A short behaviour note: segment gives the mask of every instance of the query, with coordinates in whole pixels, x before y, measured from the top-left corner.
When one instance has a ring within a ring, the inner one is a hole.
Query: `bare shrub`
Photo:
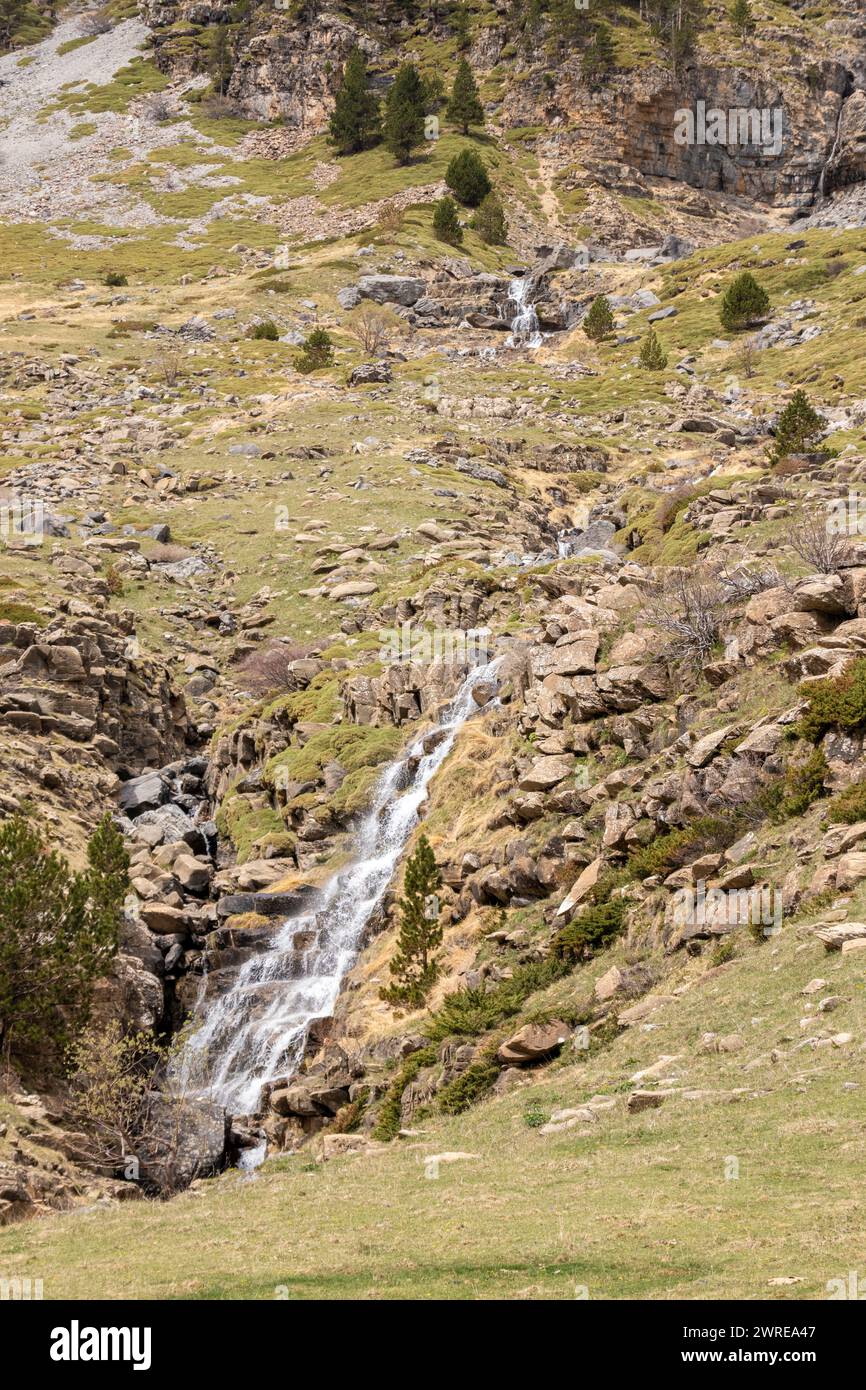
[[[119,566],[115,563],[110,563],[107,567],[105,577],[106,583],[109,593],[115,596],[122,596],[124,589],[123,573]]]
[[[173,106],[167,96],[162,93],[154,93],[145,102],[143,108],[144,114],[151,120],[157,123],[162,123],[171,119],[175,114]]]
[[[752,379],[756,373],[759,354],[756,338],[752,336],[742,340],[738,345],[736,353],[736,360],[746,379]]]
[[[730,567],[726,562],[721,568],[718,575],[719,582],[727,597],[732,600],[752,597],[769,589],[783,586],[785,581],[776,568],[772,565],[749,567],[747,560]]]
[[[69,1111],[82,1127],[83,1133],[77,1137],[76,1155],[93,1169],[112,1175],[123,1173],[126,1162],[137,1151],[147,1092],[151,1089],[153,1072],[157,1061],[153,1038],[140,1032],[124,1036],[117,1020],[112,1020],[104,1029],[88,1028],[71,1049],[69,1059],[71,1073]]]
[[[387,349],[394,326],[393,317],[386,309],[369,301],[365,301],[352,313],[350,327],[365,351],[370,354],[377,354]]]
[[[381,206],[378,223],[381,230],[392,235],[401,231],[403,227],[405,218],[405,212],[394,199],[390,199]]]
[[[853,562],[853,553],[846,539],[842,536],[829,530],[826,516],[810,515],[802,518],[790,532],[790,543],[796,554],[814,571],[829,574],[836,573]]]
[[[309,655],[314,648],[313,644],[291,643],[272,641],[246,655],[239,665],[239,672],[242,676],[244,684],[251,694],[262,695],[275,691],[294,687],[289,670],[291,663]]]
[[[646,601],[644,616],[649,625],[670,637],[669,654],[675,659],[700,663],[708,657],[720,639],[720,626],[727,598],[725,591],[716,574],[705,566],[672,569],[645,587]]]
[[[148,1032],[124,1033],[116,1019],[101,1028],[92,1025],[81,1034],[69,1053],[70,1084],[67,1110],[79,1127],[73,1138],[74,1157],[95,1171],[138,1182],[152,1194],[168,1197],[184,1189],[208,1164],[197,1151],[197,1129],[201,1105],[189,1093],[176,1065],[178,1045],[158,1043]]]
[[[656,510],[655,522],[663,534],[667,533],[675,522],[680,512],[684,510],[698,495],[697,489],[691,486],[682,486],[669,493],[665,493],[659,500]]]
[[[169,340],[160,343],[153,360],[153,364],[158,376],[167,386],[172,387],[176,385],[181,375],[183,351],[179,343]]]
[[[211,119],[225,119],[238,118],[243,114],[241,108],[237,102],[222,94],[214,93],[202,101],[201,108],[205,115]]]

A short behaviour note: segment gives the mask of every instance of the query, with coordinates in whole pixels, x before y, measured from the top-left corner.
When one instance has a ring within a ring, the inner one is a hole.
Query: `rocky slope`
[[[246,118],[202,107],[202,35],[222,9],[145,7],[154,57],[129,52],[139,26],[92,40],[101,62],[93,87],[68,90],[64,27],[38,49],[27,92],[64,143],[39,174],[65,193],[56,207],[9,179],[2,300],[0,635],[0,814],[25,811],[75,863],[106,805],[115,808],[131,854],[130,894],[118,958],[95,998],[95,1017],[173,1037],[269,948],[275,922],[302,916],[351,855],[379,774],[435,726],[469,669],[434,643],[473,630],[497,660],[497,686],[478,676],[477,707],[431,785],[422,817],[441,871],[442,973],[424,1011],[397,1012],[380,998],[395,950],[400,874],[371,918],[332,1015],[314,1019],[300,1070],[272,1076],[254,1116],[200,1115],[203,1171],[264,1140],[272,1154],[379,1152],[386,1139],[552,1086],[569,1066],[569,1102],[545,1107],[545,1137],[584,1132],[616,1105],[632,1116],[683,1098],[667,1054],[627,1069],[630,1032],[649,1048],[658,1015],[725,976],[758,977],[777,942],[752,939],[746,921],[689,920],[682,890],[759,893],[813,963],[827,948],[835,978],[796,1039],[755,1028],[754,1057],[841,1067],[864,1045],[852,974],[863,937],[864,821],[836,818],[840,795],[863,784],[863,724],[804,726],[813,695],[859,665],[866,649],[866,556],[857,529],[832,559],[797,536],[864,482],[866,378],[856,347],[866,250],[855,203],[861,173],[859,23],[853,7],[825,24],[787,9],[745,55],[729,35],[706,45],[687,81],[719,105],[783,103],[793,139],[772,169],[736,152],[699,160],[662,138],[682,95],[648,52],[630,53],[600,94],[563,61],[553,82],[495,9],[471,36],[470,59],[485,82],[490,169],[508,201],[510,245],[487,247],[469,227],[459,254],[432,238],[429,205],[462,138],[450,132],[405,170],[379,149],[338,162],[321,138],[341,57],[361,30],[351,15],[251,16],[228,94]],[[97,1182],[74,1162],[61,1084],[34,1098],[34,1077],[12,1080],[0,1127],[3,1218],[138,1192],[134,1183]],[[772,306],[747,353],[718,324],[719,294],[743,267],[758,275]],[[824,415],[824,440],[781,467],[767,462],[779,409],[800,385]],[[364,40],[379,83],[423,42],[454,39],[427,20],[395,33],[371,26]],[[687,1044],[709,1069],[744,1048],[742,1017],[715,1020]],[[518,268],[546,338],[536,350],[510,340]],[[332,333],[336,363],[310,376],[296,370],[296,347],[314,325]],[[613,335],[594,345],[579,324],[602,291],[616,315]],[[383,306],[387,341],[371,350],[357,330],[359,308]],[[666,370],[643,371],[636,350],[651,325],[670,354]],[[709,641],[689,650],[689,603],[711,608]],[[760,83],[760,60],[783,49],[777,92]],[[397,661],[392,646],[408,629],[430,646]],[[786,218],[812,205],[822,181],[827,200],[794,232]],[[817,77],[789,48],[808,31]],[[265,318],[277,325],[277,342],[248,336]],[[676,586],[684,571],[705,595]],[[38,534],[17,524],[36,509]],[[311,941],[298,934],[299,973]]]

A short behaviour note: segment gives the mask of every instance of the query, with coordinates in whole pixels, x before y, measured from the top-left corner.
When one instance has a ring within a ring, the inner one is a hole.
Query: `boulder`
[[[149,902],[141,904],[140,911],[140,918],[150,930],[158,934],[186,934],[189,922],[187,911],[162,902]]]
[[[606,1002],[616,994],[622,986],[624,978],[623,973],[618,966],[613,965],[596,981],[594,992],[596,999],[600,1002]]]
[[[228,1127],[226,1111],[223,1107],[208,1101],[171,1097],[156,1092],[148,1099],[146,1137],[138,1146],[139,1174],[143,1184],[164,1194],[169,1194],[187,1187],[195,1178],[212,1175],[222,1168],[225,1161]]]
[[[172,868],[172,873],[184,889],[192,893],[202,892],[208,888],[212,875],[212,866],[207,862],[196,858],[188,854],[180,854],[174,861]]]
[[[628,1112],[632,1114],[641,1112],[648,1109],[660,1107],[666,1098],[665,1092],[643,1090],[636,1090],[629,1095],[627,1106]]]
[[[537,758],[518,783],[520,791],[547,790],[557,785],[574,773],[574,764],[570,758],[552,756]]]
[[[866,853],[859,851],[851,851],[842,855],[838,862],[835,882],[838,890],[843,891],[854,887],[866,878]]]
[[[118,805],[123,813],[133,817],[144,811],[157,808],[166,800],[169,794],[169,785],[159,772],[153,771],[126,782],[122,787],[118,797]]]
[[[554,1020],[546,1024],[527,1024],[499,1047],[496,1058],[502,1065],[523,1065],[539,1061],[552,1055],[567,1041],[571,1034],[569,1026],[561,1020]]]
[[[396,303],[409,308],[426,293],[426,284],[421,278],[383,274],[368,274],[360,277],[357,283],[357,289],[360,296],[381,304],[388,303]]]
[[[305,884],[297,890],[280,893],[242,893],[227,895],[221,898],[217,906],[218,916],[223,917],[252,913],[261,916],[289,916],[312,907],[316,894]]]
[[[586,866],[558,908],[556,914],[557,918],[572,913],[574,909],[588,894],[597,882],[603,866],[603,859],[599,856]]]
[[[814,930],[814,935],[822,941],[828,951],[843,949],[848,943],[866,939],[866,922],[820,923]]]
[[[389,364],[383,361],[360,364],[354,368],[349,377],[348,385],[353,386],[372,384],[383,384],[390,383],[394,378]]]

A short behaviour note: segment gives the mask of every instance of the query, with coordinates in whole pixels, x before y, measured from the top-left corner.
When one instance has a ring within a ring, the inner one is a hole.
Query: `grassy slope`
[[[793,927],[772,947],[743,946],[743,958],[586,1063],[556,1066],[527,1091],[486,1104],[459,1119],[426,1121],[422,1146],[315,1166],[306,1154],[270,1163],[254,1183],[229,1174],[166,1206],[133,1206],[56,1218],[0,1233],[0,1273],[41,1275],[50,1296],[271,1296],[284,1283],[292,1297],[493,1295],[572,1298],[579,1283],[595,1297],[821,1296],[827,1280],[857,1266],[863,1146],[859,1093],[842,1087],[859,1078],[864,1011],[859,957],[830,958]],[[432,357],[398,365],[389,399],[356,406],[334,394],[296,408],[284,405],[280,430],[261,439],[275,460],[225,459],[228,442],[248,435],[241,413],[256,393],[293,388],[290,348],[239,340],[229,357],[223,345],[202,346],[188,366],[242,401],[237,413],[199,402],[191,381],[179,384],[177,401],[197,410],[179,420],[189,438],[161,456],[173,467],[257,481],[257,489],[232,497],[204,494],[122,510],[123,483],[105,505],[119,520],[170,520],[178,541],[213,540],[235,572],[241,599],[270,582],[276,633],[317,634],[336,624],[334,606],[297,598],[309,581],[310,553],[273,534],[273,504],[285,504],[300,530],[312,515],[328,515],[327,541],[353,536],[358,503],[348,488],[366,469],[374,486],[363,494],[364,523],[389,532],[431,516],[461,515],[465,480],[445,468],[420,480],[400,456],[453,424],[410,417],[405,410],[429,368],[439,374],[444,392],[467,390],[468,367]],[[37,226],[0,227],[0,252],[23,278],[4,287],[1,348],[48,356],[97,346],[112,367],[128,364],[154,383],[153,346],[134,331],[121,340],[107,336],[118,317],[173,322],[231,304],[242,321],[315,296],[327,321],[337,318],[335,291],[363,266],[348,257],[371,233],[298,251],[286,294],[269,293],[266,279],[243,273],[234,244],[271,248],[281,238],[263,222],[231,217],[210,224],[198,251],[173,248],[177,224],[130,232],[102,251],[75,251]],[[575,417],[583,441],[605,440],[604,413],[660,399],[679,352],[695,352],[705,380],[721,388],[736,369],[733,353],[710,345],[720,333],[714,296],[737,267],[752,265],[776,305],[814,297],[825,333],[801,349],[764,354],[751,387],[772,407],[781,381],[807,381],[814,400],[832,402],[842,375],[847,395],[864,394],[866,371],[851,324],[866,290],[854,271],[866,257],[866,233],[811,233],[799,259],[785,252],[793,231],[704,252],[660,276],[628,272],[665,295],[679,286],[677,319],[660,325],[671,368],[653,380],[633,368],[634,345],[594,347],[575,332],[562,353],[595,366],[598,377],[553,384],[541,358],[514,369],[495,364],[472,372],[471,391],[482,394],[545,391]],[[546,1111],[602,1092],[623,1095],[629,1077],[663,1053],[683,1055],[671,1068],[692,1086],[766,1088],[766,1094],[732,1103],[671,1100],[658,1112],[605,1115],[591,1135],[539,1136],[523,1119],[530,1101]],[[324,146],[270,166],[256,159],[217,167],[243,180],[236,188],[145,195],[158,212],[195,217],[231,190],[296,197],[312,192],[310,173]],[[805,1051],[745,1073],[744,1063],[801,1036],[799,988],[816,973],[846,999],[826,1027],[855,1033],[848,1050]],[[357,157],[322,195],[323,205],[358,206],[373,188],[390,192],[440,177],[451,138],[384,186],[381,150]],[[94,100],[72,94],[64,104],[82,118],[161,85],[143,62]],[[145,641],[166,645],[165,586],[135,581],[120,601],[140,613]],[[417,208],[395,240],[376,237],[377,251],[442,252],[431,239],[429,209]],[[38,607],[46,565],[2,555],[0,567]],[[744,1032],[748,1047],[732,1057],[697,1056],[695,1042],[702,1030]],[[287,450],[324,439],[333,450],[334,478],[320,483],[319,464],[287,459]],[[130,303],[110,309],[98,282],[109,268],[128,273]],[[424,1180],[423,1155],[465,1148],[479,1158],[441,1168],[438,1182]],[[400,593],[418,586],[407,545],[382,584]],[[315,380],[337,385],[362,353],[338,327],[339,368]],[[154,153],[148,169],[207,160],[183,146]],[[226,146],[243,135],[243,123],[214,122],[205,132]],[[485,269],[509,261],[468,236],[466,248]],[[501,437],[549,438],[549,431],[523,423],[496,427]],[[643,433],[636,413],[633,438],[653,459],[672,450]],[[351,455],[351,442],[370,433],[388,442],[367,456]],[[39,388],[2,403],[4,421],[18,402],[39,409]],[[506,175],[525,197],[530,156]],[[740,1181],[725,1182],[722,1163],[729,1154],[740,1158]],[[836,279],[821,270],[836,249],[848,265]],[[146,171],[139,165],[120,176],[144,194]],[[87,294],[57,291],[73,275],[88,281]],[[16,314],[36,305],[52,316],[18,324]],[[798,1275],[804,1283],[773,1290],[769,1278]],[[226,279],[200,281],[214,263],[227,267]],[[431,497],[444,484],[460,494],[453,502]],[[555,996],[587,992],[578,977]],[[630,333],[644,330],[641,314],[627,321]]]
[[[0,1232],[0,1272],[44,1278],[48,1298],[273,1298],[284,1285],[290,1298],[576,1298],[576,1286],[587,1286],[590,1298],[822,1298],[828,1281],[862,1262],[863,1195],[862,1043],[866,1021],[862,956],[827,956],[804,927],[786,927],[781,937],[760,947],[741,939],[738,959],[705,979],[702,960],[678,965],[675,983],[689,991],[583,1063],[557,1063],[528,1087],[452,1120],[425,1121],[423,1140],[396,1143],[379,1156],[340,1158],[318,1166],[306,1153],[270,1162],[253,1181],[230,1172],[165,1205],[133,1205],[56,1217]],[[735,1101],[668,1099],[661,1109],[628,1116],[623,1105],[630,1077],[665,1054],[676,1057],[665,1073],[688,1087],[722,1092],[745,1086],[749,1093]],[[526,1123],[526,1112],[578,1104],[598,1092],[619,1098],[593,1129],[544,1137]],[[843,1005],[805,1029],[806,1004],[798,992],[816,974],[829,981],[822,994],[842,994]],[[699,1055],[696,1042],[704,1030],[745,1035],[745,1050],[731,1055]],[[849,1047],[791,1050],[803,1037],[844,1031],[855,1034]],[[452,1150],[471,1152],[476,1158],[440,1166],[438,1181],[425,1179],[424,1156]],[[724,1178],[731,1156],[739,1160],[739,1179]],[[607,958],[582,972],[595,976],[610,962]],[[766,1054],[775,1046],[785,1055],[773,1063]],[[801,1282],[773,1287],[779,1277]]]

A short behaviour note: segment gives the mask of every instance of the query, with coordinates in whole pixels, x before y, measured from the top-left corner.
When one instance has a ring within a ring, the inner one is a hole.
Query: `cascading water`
[[[538,348],[543,342],[543,336],[540,330],[538,318],[534,304],[528,302],[531,291],[531,281],[525,276],[518,276],[511,280],[508,292],[508,298],[515,308],[515,312],[510,324],[511,330],[506,341],[506,347],[525,347],[531,349]]]
[[[365,926],[382,901],[413,829],[429,782],[450,752],[459,729],[478,707],[471,692],[482,681],[495,682],[495,663],[471,670],[442,719],[439,739],[428,753],[423,751],[430,734],[417,739],[401,760],[390,765],[377,785],[373,803],[358,829],[354,863],[330,878],[314,912],[285,921],[266,951],[244,963],[230,989],[205,1007],[200,1028],[190,1037],[179,1062],[180,1080],[187,1091],[206,1094],[237,1115],[255,1111],[264,1082],[295,1072],[303,1057],[309,1024],[332,1013],[343,978],[356,956]]]

